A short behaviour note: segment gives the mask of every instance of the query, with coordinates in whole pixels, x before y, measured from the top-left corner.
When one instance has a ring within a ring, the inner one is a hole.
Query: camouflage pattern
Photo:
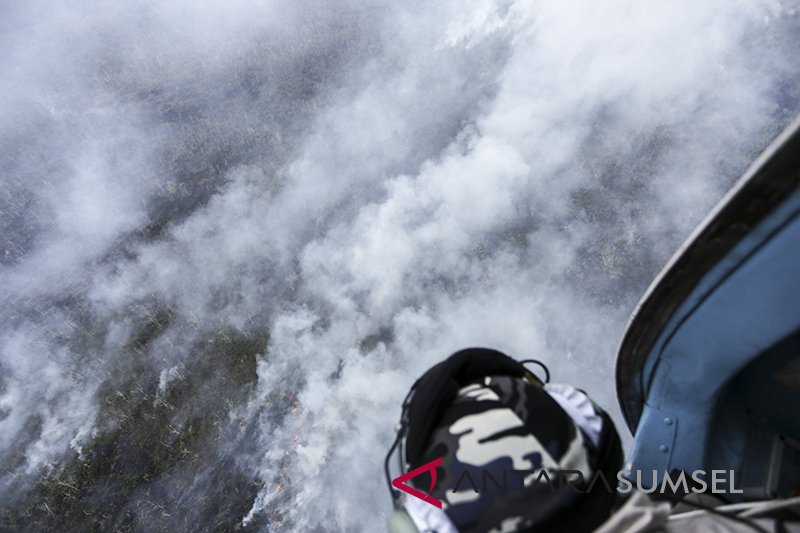
[[[559,472],[566,470],[581,471],[585,480],[591,479],[593,446],[571,419],[540,386],[525,379],[506,376],[490,376],[461,388],[453,404],[446,412],[432,434],[421,464],[439,457],[444,458],[432,495],[443,502],[443,509],[462,533],[474,531],[513,532],[527,529],[569,506],[580,493],[563,483],[559,484]],[[416,481],[422,490],[427,490],[425,478]]]

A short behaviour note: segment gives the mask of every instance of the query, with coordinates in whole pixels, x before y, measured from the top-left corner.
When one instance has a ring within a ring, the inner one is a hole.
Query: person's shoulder
[[[600,527],[595,530],[596,533],[631,533],[663,531],[668,518],[672,511],[672,506],[666,502],[655,502],[644,493],[639,491],[634,491],[624,502]]]
[[[763,501],[746,504],[725,505],[718,501],[704,499],[705,494],[691,495],[674,505],[664,501],[655,501],[644,492],[634,491],[594,533],[649,533],[653,532],[674,533],[750,533],[756,531],[775,531],[776,519],[758,512],[758,505],[765,505]],[[800,520],[781,521],[782,531],[789,533],[800,533]],[[780,507],[794,507],[799,503],[785,500],[786,505]]]

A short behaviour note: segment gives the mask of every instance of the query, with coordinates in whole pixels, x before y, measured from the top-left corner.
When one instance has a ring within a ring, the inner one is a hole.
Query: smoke
[[[474,0],[408,4],[348,2],[228,2],[224,8],[175,0],[170,2],[0,5],[0,176],[0,523],[10,527],[225,529],[359,531],[380,528],[389,508],[381,466],[407,389],[423,371],[457,349],[479,344],[547,362],[556,381],[574,382],[619,418],[613,384],[615,350],[636,299],[675,249],[753,159],[800,108],[797,3],[788,1],[579,2]]]

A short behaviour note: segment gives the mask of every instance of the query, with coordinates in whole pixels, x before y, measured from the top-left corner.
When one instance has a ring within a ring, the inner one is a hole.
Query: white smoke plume
[[[797,2],[775,0],[635,2],[468,0],[431,3],[237,1],[214,7],[175,1],[0,4],[0,313],[0,518],[9,527],[42,527],[60,522],[82,527],[214,530],[244,526],[255,530],[376,531],[390,508],[381,466],[408,386],[427,368],[459,348],[478,344],[547,362],[556,380],[575,383],[618,417],[613,380],[615,351],[634,303],[663,263],[748,164],[800,108]]]

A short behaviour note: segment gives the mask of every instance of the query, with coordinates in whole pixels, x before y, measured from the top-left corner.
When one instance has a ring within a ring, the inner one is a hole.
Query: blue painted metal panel
[[[617,386],[624,414],[636,437],[625,467],[635,470],[667,472],[724,469],[749,472],[754,484],[763,487],[765,495],[786,480],[769,468],[780,468],[779,452],[784,442],[800,441],[800,334],[800,121],[761,157],[734,191],[668,266],[640,305],[623,342],[617,369]],[[791,372],[797,366],[797,380]],[[786,444],[800,450],[800,444]]]
[[[714,409],[723,387],[745,366],[771,347],[800,327],[800,219],[797,215],[800,208],[800,194],[794,194],[789,204],[764,223],[764,227],[736,247],[716,271],[711,272],[676,314],[673,327],[666,330],[657,346],[661,348],[651,379],[644,411],[635,436],[636,442],[630,456],[634,468],[669,470],[676,468],[687,470],[704,469],[709,451],[707,447]],[[666,408],[678,422],[675,441],[668,464],[664,465],[664,455],[656,445],[663,429],[662,414]]]

